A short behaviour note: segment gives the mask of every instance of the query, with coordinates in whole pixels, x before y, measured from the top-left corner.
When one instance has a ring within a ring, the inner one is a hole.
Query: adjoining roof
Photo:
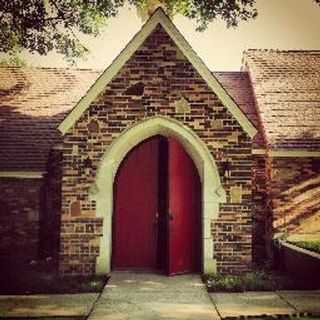
[[[102,71],[71,69],[36,68],[22,68],[0,67],[0,172],[10,172],[15,171],[26,172],[45,171],[50,149],[56,144],[61,142],[61,135],[57,129],[62,120],[96,80]],[[251,121],[257,126],[252,90],[247,72],[216,72],[215,76]]]
[[[213,72],[214,75],[228,93],[237,104],[243,112],[254,125],[258,131],[254,138],[254,147],[264,148],[265,144],[262,133],[262,129],[255,104],[255,101],[253,89],[251,85],[249,74],[246,72]]]
[[[289,51],[267,50],[247,50],[244,55],[244,64],[250,75],[257,103],[257,107],[266,139],[269,148],[274,149],[303,149],[314,150],[319,149],[320,145],[320,51]]]
[[[125,49],[121,52],[113,62],[104,72],[88,91],[77,104],[74,108],[63,121],[58,128],[63,135],[72,127],[94,100],[104,89],[109,82],[113,79],[138,48],[142,45],[145,40],[159,24],[162,26],[177,46],[187,58],[213,91],[232,114],[244,130],[250,137],[254,137],[257,131],[256,129],[239,107],[220,84],[182,35],[160,7],[159,7],[145,24],[142,28],[128,44]]]
[[[60,134],[56,128],[65,116],[98,77],[99,72],[91,70],[82,70],[39,68],[26,68],[0,67],[0,171],[45,171],[49,152],[51,147],[60,140]]]

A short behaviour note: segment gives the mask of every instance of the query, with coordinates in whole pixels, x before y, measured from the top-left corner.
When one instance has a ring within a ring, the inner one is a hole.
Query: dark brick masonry
[[[221,205],[219,217],[216,221],[212,221],[212,230],[214,237],[215,257],[218,263],[218,271],[237,273],[250,269],[252,254],[252,217],[251,176],[252,161],[251,150],[251,140],[231,114],[215,95],[171,40],[162,27],[158,26],[117,75],[64,137],[63,146],[62,211],[60,256],[60,271],[64,273],[90,273],[94,272],[96,258],[99,253],[99,238],[101,234],[102,220],[95,216],[95,202],[88,199],[89,188],[93,184],[100,161],[107,147],[125,129],[146,118],[158,115],[171,117],[192,128],[207,145],[215,160],[222,177],[225,164],[228,160],[231,174],[229,178],[223,178],[223,185],[227,193],[227,203]],[[186,99],[190,106],[190,112],[178,113],[174,104],[183,97]],[[127,89],[136,85],[131,91]]]

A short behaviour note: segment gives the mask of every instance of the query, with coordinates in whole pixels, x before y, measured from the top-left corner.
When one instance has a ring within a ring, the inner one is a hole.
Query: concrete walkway
[[[210,293],[210,296],[221,318],[257,317],[266,316],[300,315],[309,315],[316,316],[320,315],[320,291],[278,291],[276,292],[255,292],[233,293]]]
[[[188,275],[169,277],[153,274],[149,274],[118,272],[120,273],[112,273],[111,278],[89,318],[89,320],[147,320],[174,319],[189,320],[193,319],[202,320],[209,320],[220,319],[199,276],[197,275]]]
[[[225,293],[212,293],[208,294],[198,275],[189,275],[169,277],[153,274],[132,273],[122,272],[120,273],[112,273],[111,279],[100,296],[96,294],[41,295],[15,296],[0,296],[0,317],[4,318],[35,317],[86,317],[90,320],[160,320],[164,319],[173,320],[216,320],[249,317],[295,315],[305,315],[320,316],[320,290],[314,291],[287,291],[265,292]]]
[[[7,318],[17,318],[22,317],[26,318],[33,317],[54,317],[58,316],[65,317],[75,317],[88,316],[94,303],[98,297],[98,294],[94,293],[89,293],[87,294],[66,294],[44,295],[0,295],[0,317]]]
[[[247,317],[295,315],[301,314],[320,315],[320,291],[290,291],[268,292],[224,293],[212,293],[208,294],[199,276],[195,275],[189,275],[170,277],[152,274],[118,272],[120,273],[113,273],[109,282],[95,306],[88,320],[131,320],[142,319],[146,320],[175,319],[195,319],[199,320]]]

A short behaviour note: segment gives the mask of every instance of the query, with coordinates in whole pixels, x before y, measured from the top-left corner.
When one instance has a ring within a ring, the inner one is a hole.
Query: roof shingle
[[[100,73],[92,70],[81,70],[46,68],[28,68],[0,67],[0,171],[45,171],[49,150],[54,144],[60,141],[60,136],[56,128],[66,115],[74,106],[77,101],[83,96]]]
[[[87,91],[101,73],[100,71],[81,69],[26,68],[0,67],[0,171],[45,171],[49,152],[54,144],[61,142],[61,137],[58,131],[57,127],[67,114]],[[254,125],[258,125],[252,90],[247,72],[217,72],[213,73]]]
[[[257,107],[266,139],[270,148],[297,148],[316,149],[320,147],[320,51],[289,51],[267,50],[247,50],[244,55],[244,60],[245,68],[249,71],[257,103]]]

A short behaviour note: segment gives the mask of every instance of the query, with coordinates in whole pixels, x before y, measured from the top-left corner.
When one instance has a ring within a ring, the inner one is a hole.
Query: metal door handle
[[[155,226],[159,225],[158,224],[159,218],[159,214],[160,213],[156,212],[154,223]]]
[[[168,215],[169,220],[173,220],[174,218],[173,214],[169,212]]]

